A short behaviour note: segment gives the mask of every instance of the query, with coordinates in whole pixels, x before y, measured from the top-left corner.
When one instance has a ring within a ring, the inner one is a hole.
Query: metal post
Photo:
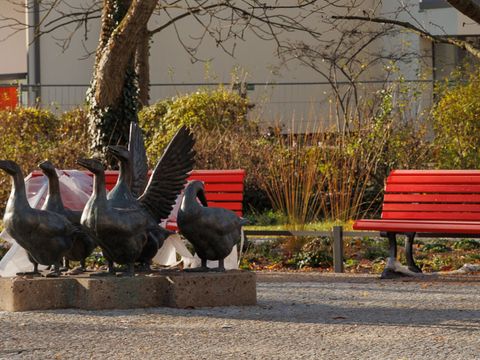
[[[17,93],[17,101],[18,107],[23,107],[23,88],[22,83],[19,82],[18,84]]]
[[[333,226],[333,260],[334,272],[339,273],[344,273],[343,256],[343,226]]]

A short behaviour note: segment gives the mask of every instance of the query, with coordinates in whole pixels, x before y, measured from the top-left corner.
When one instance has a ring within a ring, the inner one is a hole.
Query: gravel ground
[[[169,359],[436,359],[480,359],[480,276],[465,276],[404,280],[379,280],[375,277],[358,275],[292,274],[258,274],[258,305],[249,307],[229,307],[179,310],[164,308],[106,311],[57,310],[16,313],[0,312],[0,359]]]

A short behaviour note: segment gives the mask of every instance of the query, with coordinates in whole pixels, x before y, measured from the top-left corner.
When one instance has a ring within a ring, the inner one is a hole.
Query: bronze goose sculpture
[[[136,123],[131,123],[128,149],[122,146],[108,146],[108,152],[119,161],[119,175],[116,184],[112,190],[108,193],[107,198],[113,207],[141,209],[141,205],[137,200],[139,194],[143,192],[145,188],[148,172],[148,167],[143,137],[141,130]],[[167,237],[174,233],[165,229],[156,223],[153,217],[149,216],[150,222],[147,241],[141,254],[137,260],[141,265],[144,270],[149,271],[154,256],[155,256]]]
[[[123,185],[128,184],[128,178],[122,177],[121,184],[124,190],[113,193],[108,201],[105,189],[100,189],[99,182],[104,188],[104,176],[103,169],[98,161],[90,160],[80,160],[79,164],[95,173],[95,186],[94,191],[82,215],[82,224],[96,232],[98,240],[108,259],[116,262],[126,264],[114,254],[121,249],[112,249],[113,245],[109,231],[115,230],[108,223],[116,223],[126,229],[123,235],[126,240],[118,240],[114,246],[122,248],[122,241],[127,241],[129,237],[141,233],[144,237],[144,241],[140,249],[135,249],[135,256],[131,256],[128,263],[130,269],[129,273],[133,273],[133,262],[148,260],[156,254],[161,236],[165,237],[165,230],[157,224],[169,215],[177,197],[183,188],[189,173],[193,167],[194,161],[193,136],[184,126],[176,134],[167,147],[157,164],[150,178],[147,186],[142,196],[137,199],[132,194],[129,187]],[[141,228],[127,230],[131,222],[126,213],[141,217],[145,221]],[[100,212],[104,213],[102,222],[98,222]],[[103,227],[109,227],[108,231],[104,231]],[[101,201],[97,200],[99,196],[103,197]],[[117,219],[123,217],[122,222]]]
[[[34,269],[33,273],[38,273],[38,264],[47,265],[53,265],[55,269],[46,276],[53,277],[60,275],[60,265],[63,258],[72,247],[78,233],[78,229],[64,216],[51,211],[32,208],[28,203],[23,175],[21,169],[15,162],[7,160],[0,160],[0,168],[13,178],[13,184],[11,193],[7,203],[3,220],[5,228],[11,237],[21,246],[27,251],[30,261],[34,264]]]
[[[134,276],[134,263],[141,253],[147,239],[147,234],[145,230],[148,224],[147,218],[140,212],[136,209],[125,209],[113,208],[107,199],[107,195],[105,185],[105,172],[102,164],[99,160],[93,159],[78,159],[77,163],[91,171],[94,175],[94,185],[93,192],[86,205],[83,211],[81,219],[81,224],[89,229],[93,232],[108,262],[108,274],[115,274],[113,263],[115,262],[127,265],[127,270],[126,274],[130,276]]]
[[[78,233],[71,249],[65,254],[65,265],[68,270],[69,266],[69,261],[80,261],[80,267],[76,268],[69,272],[69,274],[77,274],[86,270],[85,259],[91,254],[95,247],[95,241],[91,233],[84,227],[80,223],[82,211],[73,211],[65,208],[61,197],[59,179],[54,165],[49,161],[43,161],[39,166],[48,179],[49,189],[48,194],[42,209],[54,212],[64,216],[79,229]]]
[[[201,268],[189,269],[191,271],[208,271],[207,260],[219,260],[219,268],[211,270],[221,271],[225,271],[224,260],[230,253],[235,245],[240,242],[241,232],[241,227],[247,223],[246,220],[238,216],[231,210],[220,208],[209,207],[205,195],[204,184],[200,181],[192,181],[186,187],[179,211],[177,217],[177,222],[180,233],[189,241],[191,242],[201,260]],[[196,200],[200,200],[201,204]]]
[[[130,153],[124,146],[108,146],[108,152],[120,162],[120,167],[119,176],[116,185],[107,196],[108,201],[109,200],[113,207],[126,208],[142,209],[140,204],[135,196],[131,192],[130,188],[127,184],[129,180],[130,176],[125,174],[132,172],[131,166]],[[162,228],[147,212],[147,215],[150,221],[147,239],[147,241],[141,254],[136,261],[140,263],[143,270],[149,271],[153,259],[163,244],[166,238],[174,232]]]

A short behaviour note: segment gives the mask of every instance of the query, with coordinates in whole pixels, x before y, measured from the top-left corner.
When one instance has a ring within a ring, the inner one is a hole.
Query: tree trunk
[[[130,122],[138,122],[138,86],[135,71],[135,54],[139,37],[146,28],[147,23],[157,3],[157,0],[104,0],[104,7],[102,15],[102,24],[99,44],[96,55],[96,62],[91,86],[88,92],[87,98],[91,139],[91,148],[96,156],[105,156],[107,145],[126,145],[128,141],[128,134]]]
[[[139,103],[140,107],[148,106],[149,102],[149,92],[150,88],[149,83],[149,66],[150,44],[150,35],[146,27],[139,37],[135,55],[135,72],[137,76],[138,81],[139,93]]]
[[[480,24],[480,5],[479,5],[472,0],[447,0],[448,3],[459,11],[463,14],[468,17],[474,21],[478,24]]]

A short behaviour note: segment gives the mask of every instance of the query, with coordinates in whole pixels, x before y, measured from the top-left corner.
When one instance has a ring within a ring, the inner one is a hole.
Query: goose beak
[[[82,159],[77,159],[76,162],[79,165],[89,170],[92,170],[93,166],[92,161],[91,159],[87,159],[81,158]]]
[[[12,166],[12,162],[8,160],[0,160],[0,169],[3,170],[10,175],[15,175],[16,171],[15,170]]]
[[[52,166],[52,164],[47,160],[42,162],[37,166],[41,169],[41,170],[45,172],[49,170],[51,170]]]
[[[111,145],[107,147],[107,151],[112,154],[115,155],[119,155],[120,151],[120,150],[119,146],[118,146]]]

